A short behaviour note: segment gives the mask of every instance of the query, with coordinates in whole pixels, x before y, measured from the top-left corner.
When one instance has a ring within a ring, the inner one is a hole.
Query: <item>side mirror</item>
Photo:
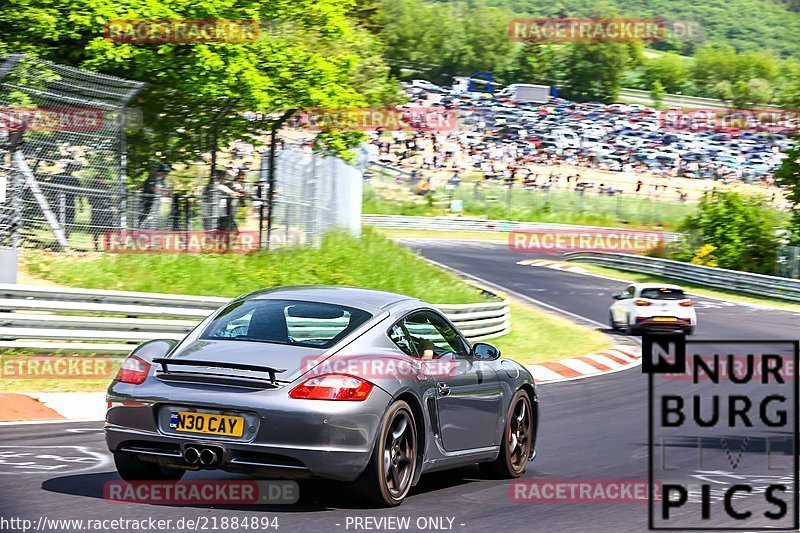
[[[614,296],[613,294],[613,299],[618,300],[622,300],[626,298],[625,294],[615,294]]]
[[[178,344],[178,340],[168,339],[156,339],[144,343],[135,348],[131,353],[131,355],[135,355],[143,359],[150,361],[156,358],[164,357]]]
[[[478,342],[473,345],[472,352],[474,359],[482,361],[492,361],[498,359],[500,356],[500,350],[488,343]]]

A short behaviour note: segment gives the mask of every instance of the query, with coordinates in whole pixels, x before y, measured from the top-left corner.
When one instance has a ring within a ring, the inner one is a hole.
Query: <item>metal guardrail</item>
[[[377,227],[393,229],[405,229],[451,231],[507,232],[516,231],[540,231],[544,229],[556,229],[576,231],[588,230],[597,230],[610,231],[608,227],[572,225],[568,224],[513,221],[463,217],[442,217],[366,214],[361,217],[362,223]],[[663,233],[665,239],[674,234],[668,233]]]
[[[99,353],[128,353],[137,343],[156,338],[181,339],[215,309],[226,303],[230,299],[151,293],[0,284],[0,312],[0,330],[0,349],[31,349],[39,351],[93,351]],[[506,334],[510,331],[510,313],[507,301],[484,289],[494,301],[472,304],[443,304],[437,306],[464,334],[471,341],[483,340]],[[325,327],[310,320],[306,323],[296,325],[301,330],[310,334]]]
[[[793,302],[800,302],[800,280],[737,271],[692,264],[678,261],[626,254],[602,252],[571,252],[564,255],[566,260],[606,266],[626,271],[659,276],[750,295],[773,298]]]

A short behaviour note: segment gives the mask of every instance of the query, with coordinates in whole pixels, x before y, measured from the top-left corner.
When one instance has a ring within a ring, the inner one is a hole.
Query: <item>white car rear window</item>
[[[659,300],[678,300],[687,299],[684,293],[681,289],[665,288],[647,288],[642,290],[640,296],[643,298]]]

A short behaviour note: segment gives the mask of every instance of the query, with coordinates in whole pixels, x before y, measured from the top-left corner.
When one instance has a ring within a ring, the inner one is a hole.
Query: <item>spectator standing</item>
[[[55,205],[51,207],[56,213],[63,226],[64,232],[67,237],[71,234],[75,222],[76,202],[78,199],[78,190],[80,183],[74,173],[81,168],[81,163],[77,161],[72,160],[65,163],[64,171],[53,178],[51,183],[60,186],[56,188],[54,196],[56,200]],[[63,218],[61,217],[62,211],[62,200],[63,202]]]
[[[150,215],[158,194],[165,190],[165,181],[170,169],[169,165],[165,164],[159,164],[154,171],[148,176],[143,185],[142,192],[142,196],[140,202],[140,211],[138,219],[138,224],[140,228],[144,222]]]
[[[107,183],[105,178],[101,176],[96,176],[91,183],[91,188],[87,198],[90,208],[90,233],[92,234],[93,244],[95,251],[100,251],[101,235],[104,235],[114,227],[114,218],[112,210],[112,204]]]

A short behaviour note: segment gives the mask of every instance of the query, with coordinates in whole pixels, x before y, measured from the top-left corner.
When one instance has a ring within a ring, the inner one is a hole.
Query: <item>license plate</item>
[[[673,322],[677,320],[675,317],[654,317],[652,320],[655,322]]]
[[[223,436],[242,437],[244,430],[245,421],[244,417],[213,414],[188,412],[178,412],[170,412],[170,428],[179,432],[218,435]]]

